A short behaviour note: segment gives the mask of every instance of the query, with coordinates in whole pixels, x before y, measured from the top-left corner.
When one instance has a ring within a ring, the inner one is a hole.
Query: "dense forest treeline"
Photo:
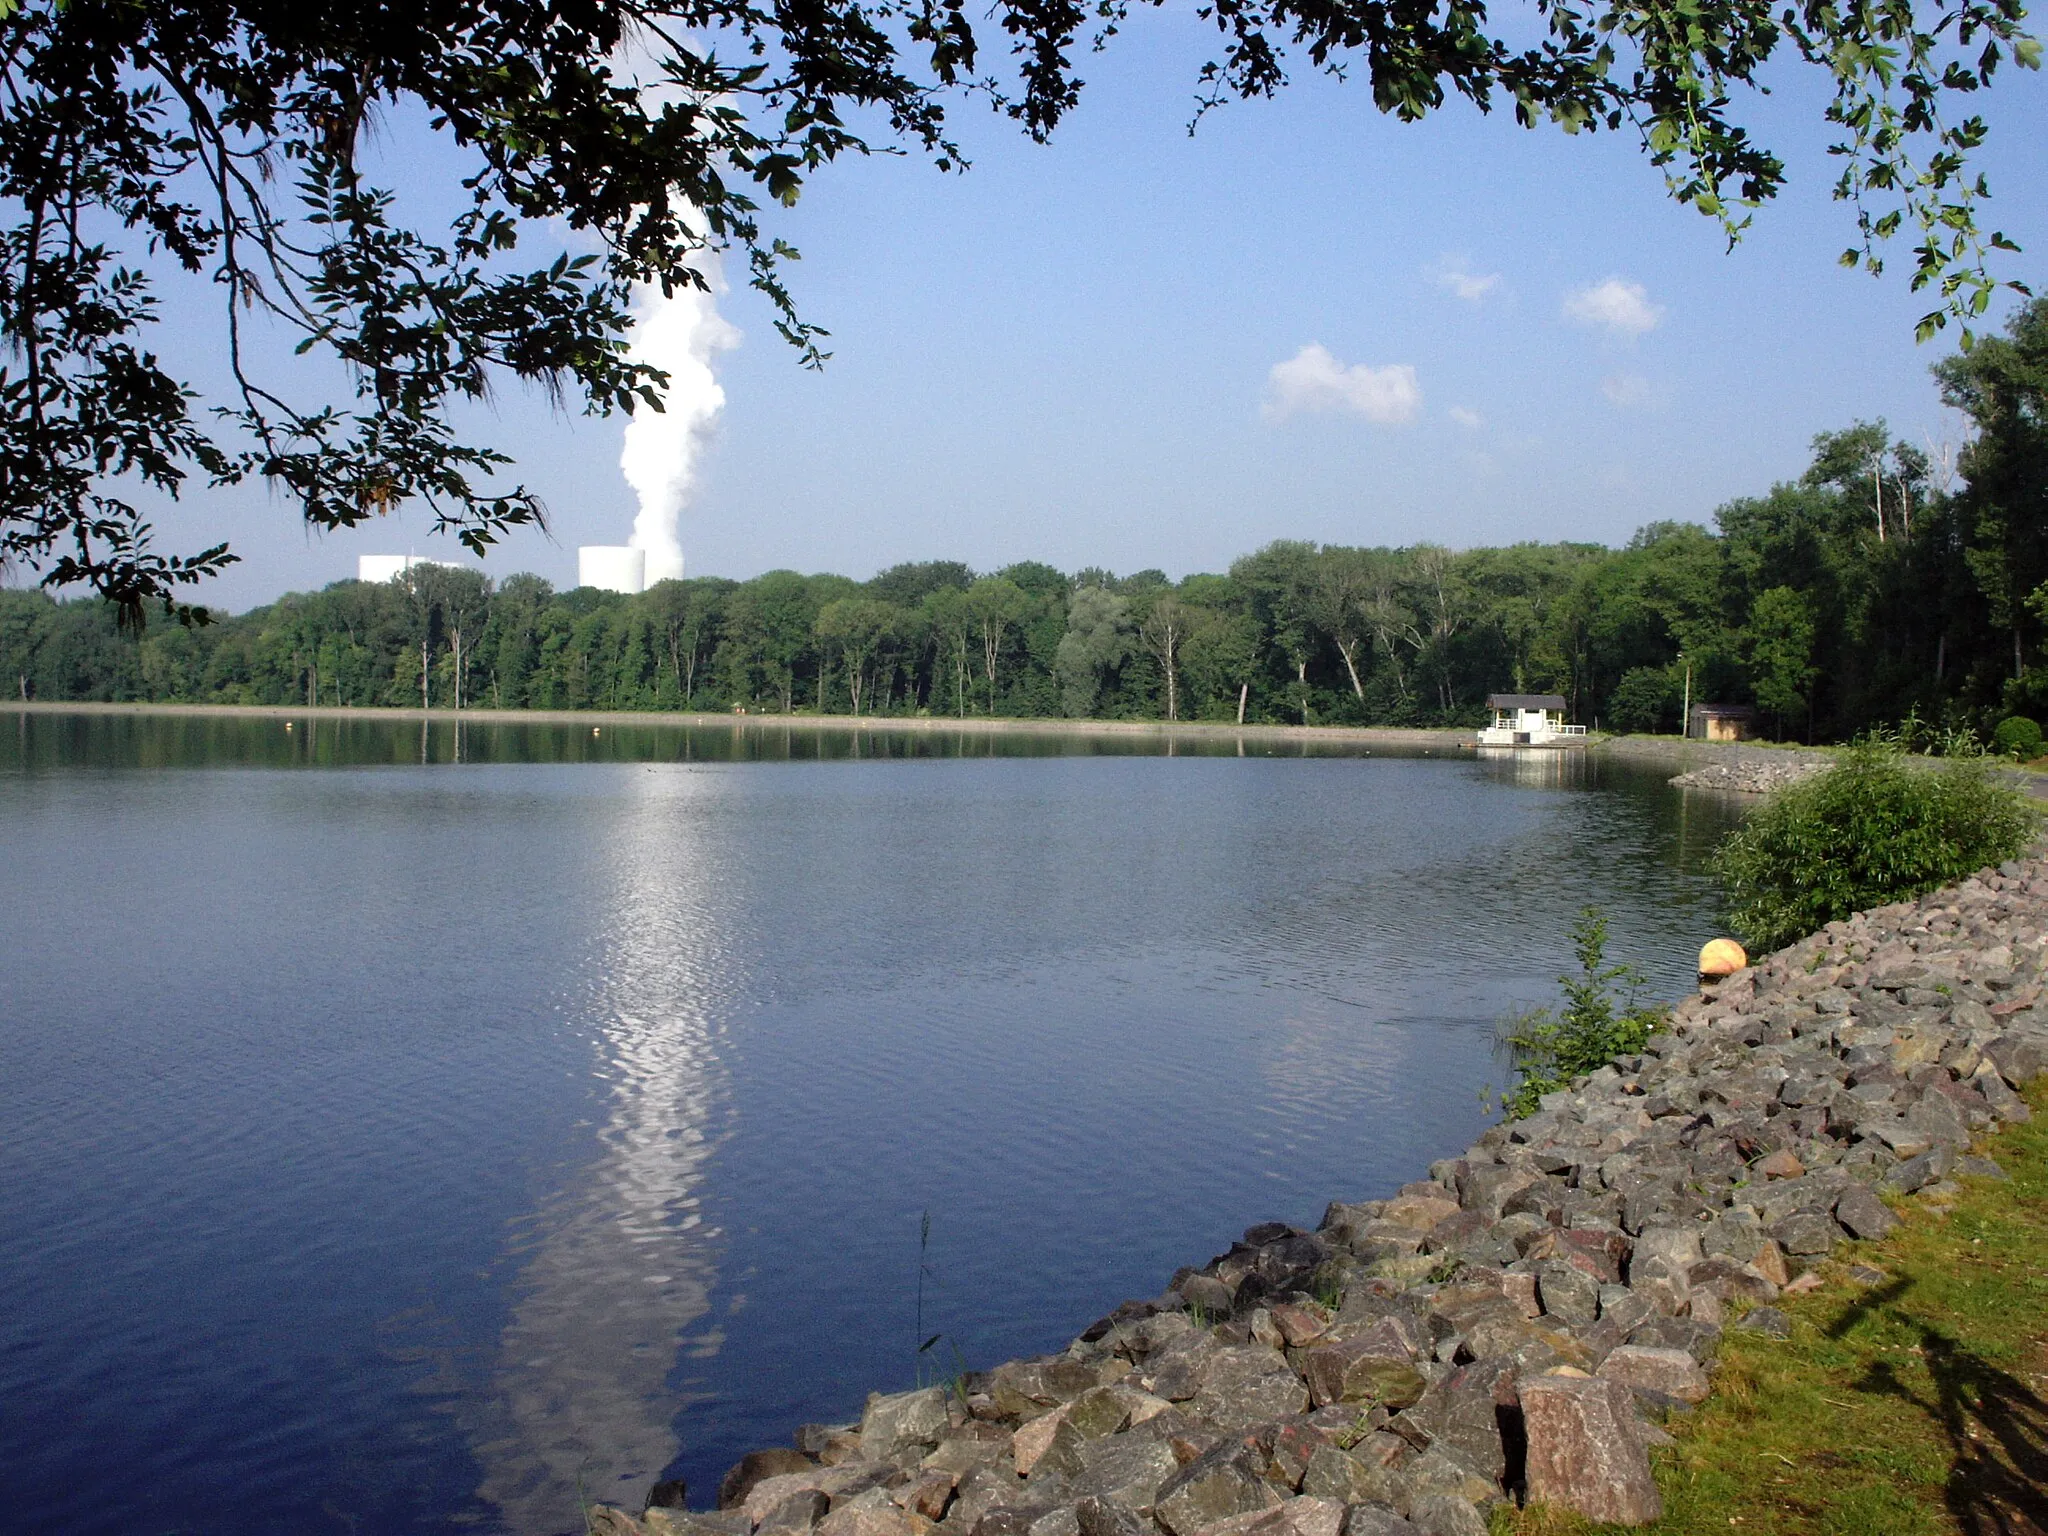
[[[1688,676],[1694,701],[1754,704],[1769,731],[1826,740],[1908,716],[1980,726],[2007,712],[2048,714],[2048,301],[2033,301],[2000,336],[1936,366],[1946,399],[1969,416],[1976,434],[1945,467],[1875,422],[1820,436],[1803,477],[1718,509],[1714,527],[1656,522],[1618,550],[1583,544],[1368,549],[1278,541],[1215,574],[1065,572],[1031,561],[981,575],[954,561],[900,565],[867,581],[778,570],[745,582],[699,577],[628,596],[447,567],[419,567],[388,584],[340,583],[200,627],[157,624],[139,636],[117,630],[112,609],[94,601],[57,604],[38,591],[0,590],[0,673],[22,697],[62,700],[727,710],[1406,724],[1470,724],[1490,691],[1560,692],[1576,720],[1623,729],[1675,729]]]

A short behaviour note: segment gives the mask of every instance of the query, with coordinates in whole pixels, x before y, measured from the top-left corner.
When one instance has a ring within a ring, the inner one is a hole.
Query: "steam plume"
[[[737,345],[741,334],[717,313],[716,296],[724,287],[715,258],[707,269],[710,292],[683,286],[667,297],[654,285],[643,286],[636,296],[632,356],[669,374],[664,413],[641,408],[624,430],[620,467],[639,501],[630,546],[646,551],[646,583],[681,577],[684,570],[678,523],[696,478],[699,457],[713,431],[726,399],[712,366],[716,352]]]

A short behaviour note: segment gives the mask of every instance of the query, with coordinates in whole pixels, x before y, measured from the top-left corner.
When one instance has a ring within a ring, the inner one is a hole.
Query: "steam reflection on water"
[[[424,768],[417,723],[28,717],[0,737],[0,858],[23,892],[0,973],[0,1294],[0,1446],[14,1523],[97,1536],[141,1530],[574,1531],[580,1497],[634,1503],[656,1475],[682,1474],[701,1498],[737,1456],[915,1379],[931,1332],[973,1367],[1057,1346],[1122,1296],[1147,1294],[1257,1220],[1313,1221],[1328,1199],[1384,1195],[1477,1132],[1500,1013],[1553,995],[1581,903],[1614,915],[1614,954],[1650,969],[1652,997],[1683,988],[1712,911],[1699,860],[1727,820],[1716,805],[1572,756],[1304,761],[1296,745],[1228,741],[1172,762],[1159,742],[1049,737],[1008,747],[986,740],[741,730],[434,728]]]
[[[677,1453],[674,1419],[683,1402],[667,1387],[685,1330],[708,1313],[721,1234],[703,1220],[698,1194],[707,1161],[731,1131],[733,1119],[721,1008],[740,984],[735,951],[724,942],[724,901],[715,900],[701,822],[687,813],[688,778],[642,774],[630,810],[606,821],[606,857],[613,871],[609,947],[589,1010],[599,1024],[597,1072],[612,1081],[611,1114],[596,1138],[603,1156],[532,1218],[539,1240],[512,1288],[516,1297],[471,1442],[484,1473],[479,1492],[515,1536],[560,1531],[573,1521],[583,1497],[635,1503]]]

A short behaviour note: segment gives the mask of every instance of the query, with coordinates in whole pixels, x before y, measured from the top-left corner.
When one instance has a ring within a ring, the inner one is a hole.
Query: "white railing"
[[[1550,734],[1565,736],[1585,736],[1588,732],[1588,727],[1581,725],[1555,725],[1550,728]]]

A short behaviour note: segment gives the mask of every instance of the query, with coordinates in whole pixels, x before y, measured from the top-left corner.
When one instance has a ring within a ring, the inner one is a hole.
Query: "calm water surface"
[[[1124,1296],[1148,1295],[1261,1219],[1313,1224],[1327,1200],[1384,1194],[1478,1133],[1499,1013],[1552,995],[1580,903],[1610,911],[1617,949],[1675,995],[1713,918],[1702,860],[1730,813],[1660,782],[1566,757],[1407,759],[1211,741],[1189,756],[1125,738],[824,735],[745,729],[440,728],[358,723],[29,716],[0,714],[0,855],[10,911],[0,969],[0,1488],[7,1527],[93,1533],[472,1530],[530,1536],[580,1529],[578,1493],[635,1502],[658,1474],[686,1476],[699,1503],[737,1454],[914,1382],[923,1335],[949,1369],[1057,1347]],[[920,1219],[930,1213],[922,1322],[917,1315]]]

